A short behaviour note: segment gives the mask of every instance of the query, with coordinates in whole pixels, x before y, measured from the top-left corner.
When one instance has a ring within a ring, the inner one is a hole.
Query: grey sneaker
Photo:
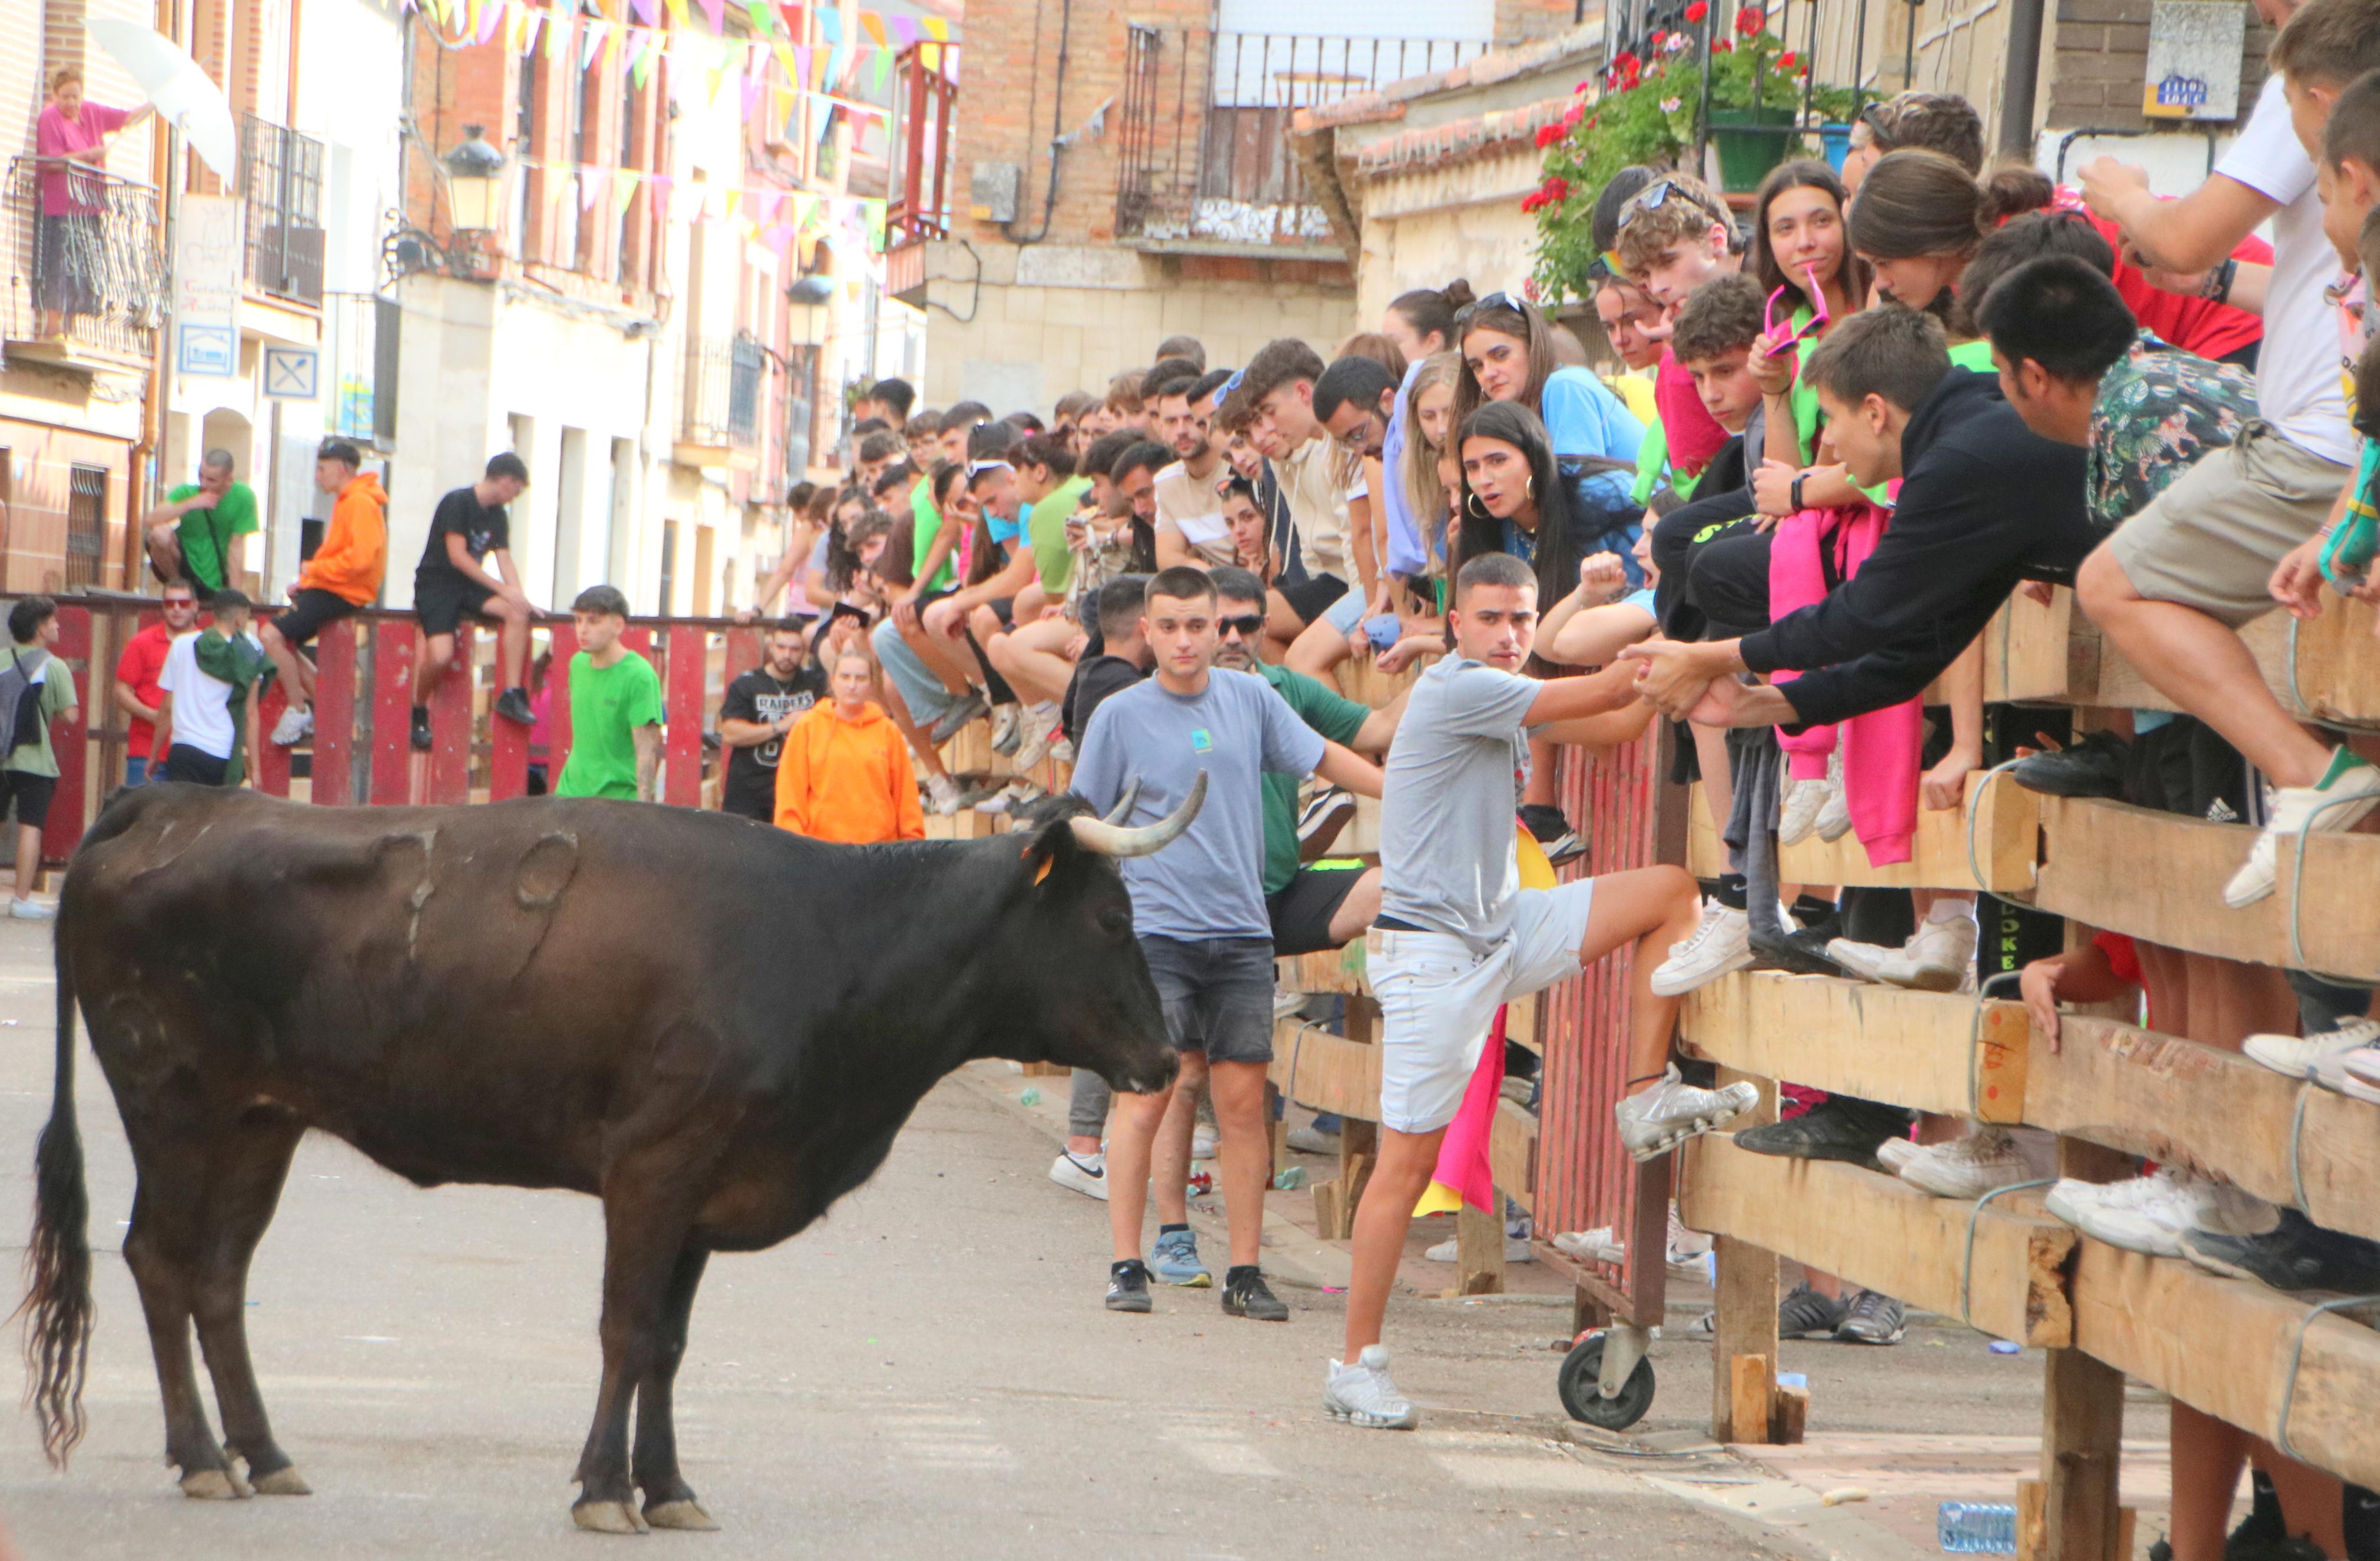
[[[1194,1231],[1184,1230],[1160,1234],[1157,1238],[1149,1265],[1150,1274],[1160,1282],[1188,1287],[1210,1287],[1213,1282],[1211,1273],[1199,1258]]]
[[[938,747],[949,741],[957,732],[970,722],[986,713],[990,707],[984,697],[978,692],[971,692],[939,718],[929,733],[929,740]]]
[[[1221,1309],[1226,1314],[1262,1322],[1288,1322],[1290,1310],[1269,1288],[1257,1264],[1228,1269],[1223,1293],[1220,1298]]]
[[[1353,1366],[1335,1360],[1329,1361],[1323,1401],[1325,1410],[1334,1419],[1363,1428],[1411,1430],[1419,1423],[1415,1409],[1398,1390],[1388,1372],[1389,1355],[1383,1345],[1366,1346]]]
[[[1747,1081],[1733,1082],[1715,1091],[1685,1085],[1674,1062],[1668,1067],[1661,1081],[1643,1092],[1624,1097],[1614,1107],[1622,1144],[1639,1164],[1660,1156],[1686,1140],[1706,1132],[1757,1105],[1759,1098],[1758,1087]]]
[[[1884,1346],[1898,1344],[1905,1335],[1905,1313],[1902,1302],[1873,1289],[1863,1289],[1850,1305],[1834,1336],[1842,1341]]]
[[[1148,1287],[1148,1269],[1141,1260],[1134,1259],[1112,1262],[1111,1269],[1111,1284],[1103,1302],[1107,1310],[1123,1312],[1148,1313],[1153,1310]]]
[[[1002,756],[1014,753],[1021,744],[1023,738],[1020,707],[1013,702],[994,707],[992,749]]]

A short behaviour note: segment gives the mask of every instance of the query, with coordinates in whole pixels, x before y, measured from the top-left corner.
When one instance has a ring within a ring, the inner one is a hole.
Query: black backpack
[[[6,712],[6,750],[13,753],[18,749],[41,746],[44,723],[42,708],[42,684],[31,680],[25,671],[21,658],[12,646],[10,669],[0,675],[0,709]],[[46,654],[33,665],[35,672],[53,658]],[[15,700],[6,700],[6,692],[14,685]]]

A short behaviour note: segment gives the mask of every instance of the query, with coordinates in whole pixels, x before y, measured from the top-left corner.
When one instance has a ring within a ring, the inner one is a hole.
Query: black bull
[[[986,841],[857,848],[824,845],[717,814],[591,799],[418,809],[315,809],[246,793],[164,785],[121,794],[94,823],[67,874],[56,927],[57,1053],[54,1114],[39,1142],[28,1350],[45,1449],[60,1463],[84,1430],[80,1395],[91,1319],[86,1195],[72,1092],[77,1000],[125,1125],[138,1179],[123,1254],[141,1296],[163,1393],[168,1455],[193,1496],[306,1491],[271,1433],[244,1337],[246,1273],[305,1130],[329,1131],[418,1185],[462,1182],[577,1189],[603,1200],[602,1375],[573,1513],[588,1528],[710,1527],[677,1466],[670,1404],[694,1295],[710,1252],[763,1250],[801,1230],[872,1174],[923,1094],[964,1061],[992,1056],[1089,1067],[1122,1090],[1162,1088],[1175,1065],[1111,853],[1154,849],[1196,811],[1135,832],[1076,816]],[[217,1444],[198,1395],[189,1340],[193,1324],[216,1391],[225,1438]]]

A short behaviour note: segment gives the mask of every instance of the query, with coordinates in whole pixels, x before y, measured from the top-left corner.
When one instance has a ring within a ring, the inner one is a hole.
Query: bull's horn
[[[1172,813],[1153,824],[1126,828],[1112,823],[1078,815],[1068,822],[1078,842],[1088,849],[1115,858],[1142,857],[1162,848],[1185,832],[1201,809],[1208,789],[1208,774],[1202,769],[1188,796]]]
[[[1130,814],[1141,788],[1141,781],[1135,777],[1127,786],[1115,808],[1103,820],[1104,824],[1120,826]]]

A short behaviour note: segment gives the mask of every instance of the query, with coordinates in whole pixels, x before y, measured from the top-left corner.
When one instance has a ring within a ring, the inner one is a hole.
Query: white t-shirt
[[[2356,461],[2356,440],[2350,429],[2338,369],[2338,333],[2323,290],[2337,270],[2337,255],[2323,233],[2315,168],[2295,135],[2278,73],[2266,78],[2251,118],[2215,170],[2279,203],[2272,221],[2275,257],[2256,372],[2258,415],[2300,446],[2346,466]]]
[[[159,678],[159,688],[174,695],[171,738],[174,745],[186,745],[218,760],[229,760],[234,750],[235,732],[227,709],[232,687],[200,670],[194,656],[199,632],[191,632],[174,639]],[[252,633],[245,636],[261,653],[261,644]]]
[[[1214,484],[1229,474],[1220,462],[1204,481],[1192,476],[1184,463],[1177,461],[1157,471],[1153,481],[1159,530],[1174,530],[1199,562],[1214,567],[1236,564],[1236,552]]]

